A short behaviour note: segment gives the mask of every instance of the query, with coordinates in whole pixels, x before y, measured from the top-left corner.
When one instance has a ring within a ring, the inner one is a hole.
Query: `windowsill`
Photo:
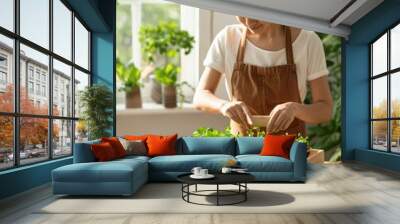
[[[70,156],[66,156],[68,157],[63,157],[58,159],[54,159],[45,161],[32,164],[24,165],[19,167],[7,169],[6,170],[0,171],[0,176],[3,175],[7,174],[21,171],[37,167],[45,165],[62,161],[71,159],[74,157]]]
[[[148,103],[144,103],[142,108],[129,108],[131,109],[122,108],[117,106],[117,116],[132,115],[148,115],[167,114],[193,114],[200,113],[192,104],[184,103],[182,107],[172,108],[165,108],[162,104]]]

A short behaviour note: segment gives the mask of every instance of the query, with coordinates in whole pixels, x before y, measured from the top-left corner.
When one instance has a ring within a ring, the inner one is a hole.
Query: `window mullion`
[[[48,96],[49,100],[48,99],[49,108],[48,112],[50,117],[48,120],[48,145],[49,159],[52,159],[53,157],[53,121],[52,117],[53,113],[53,65],[53,59],[52,55],[49,55],[49,60],[48,81],[48,92],[49,92]],[[53,52],[53,0],[49,0],[49,48],[50,52]]]
[[[388,118],[391,118],[391,75],[390,72],[387,76],[387,114]],[[390,50],[391,46],[390,45],[390,34],[391,36],[390,29],[389,29],[387,33],[387,71],[391,70],[390,69]],[[390,152],[391,152],[391,142],[392,144],[391,137],[391,125],[392,121],[390,120],[388,120],[387,125],[387,138],[388,144],[387,151]]]
[[[74,21],[75,16],[75,12],[73,10],[72,12],[71,19],[72,27],[71,31],[72,29],[71,36],[72,34],[71,43],[72,48],[71,51],[71,58],[73,65],[71,68],[71,89],[72,93],[71,97],[72,102],[71,109],[71,117],[75,118],[75,19]],[[71,145],[72,155],[74,154],[75,136],[75,130],[76,122],[77,121],[73,120],[71,126],[72,126],[71,135]]]
[[[18,114],[20,111],[20,107],[19,103],[20,97],[20,46],[19,39],[15,37],[14,42],[14,69],[13,67],[14,74],[14,112]],[[19,139],[20,133],[20,118],[14,115],[14,127],[13,131],[14,131],[13,135],[14,145],[14,166],[20,166],[20,156],[19,152],[20,138]],[[20,29],[20,9],[20,0],[14,0],[14,29],[16,34],[19,35]]]

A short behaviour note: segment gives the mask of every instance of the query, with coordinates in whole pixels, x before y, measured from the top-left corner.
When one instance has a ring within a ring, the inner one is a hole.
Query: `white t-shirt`
[[[318,35],[311,31],[302,30],[291,46],[293,46],[294,61],[296,65],[298,84],[301,100],[304,101],[307,91],[307,81],[313,80],[329,74],[326,64],[324,51],[322,43]],[[229,98],[231,99],[231,78],[238,49],[242,35],[242,31],[244,27],[240,24],[236,24],[227,26],[219,32],[213,41],[211,46],[203,63],[206,66],[214,69],[225,75],[225,83]],[[259,48],[247,40],[246,45],[244,59],[244,63],[267,67],[286,64],[286,56],[285,49],[274,51],[266,50]]]

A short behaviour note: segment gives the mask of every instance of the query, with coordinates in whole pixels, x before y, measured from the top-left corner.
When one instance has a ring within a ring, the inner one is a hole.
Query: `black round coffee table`
[[[211,179],[194,179],[190,177],[191,173],[186,174],[178,175],[177,180],[182,183],[182,199],[189,203],[201,205],[215,205],[219,206],[228,205],[232,205],[244,202],[247,200],[247,193],[249,190],[246,184],[255,180],[255,178],[253,175],[246,173],[233,173],[225,174],[219,173],[213,174],[215,177]],[[190,196],[216,197],[216,204],[206,204],[194,202],[190,200]],[[239,200],[233,202],[227,203],[221,203],[221,197],[231,197],[233,196],[241,196]],[[197,185],[215,185],[217,189],[213,190],[198,190]],[[237,190],[230,190],[220,189],[220,185],[234,185],[238,186]],[[190,190],[190,186],[195,186],[195,190],[193,191]],[[215,192],[215,194],[205,194],[210,192]]]

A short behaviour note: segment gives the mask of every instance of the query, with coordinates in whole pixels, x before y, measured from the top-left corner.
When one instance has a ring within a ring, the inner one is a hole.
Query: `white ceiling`
[[[272,22],[330,34],[346,37],[350,34],[350,26],[382,2],[384,0],[168,0],[178,3],[197,7],[229,14],[245,16],[257,19],[266,20]],[[339,12],[348,5],[346,10]]]

